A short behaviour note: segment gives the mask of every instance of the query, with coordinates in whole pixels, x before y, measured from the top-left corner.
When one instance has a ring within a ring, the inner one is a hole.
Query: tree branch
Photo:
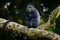
[[[43,37],[50,38],[52,40],[60,40],[60,36],[58,34],[44,30],[42,30],[35,28],[27,28],[27,26],[24,26],[14,22],[10,22],[6,25],[5,30],[6,31],[11,30],[16,31],[20,34],[21,33],[28,37],[33,39],[36,40],[39,38]],[[4,23],[7,21],[9,21],[1,18],[0,19],[0,28],[2,28]]]
[[[59,17],[60,13],[60,6],[57,7],[57,8],[52,11],[51,15],[49,15],[49,17],[48,21],[44,24],[43,24],[36,28],[42,29],[50,30],[52,30],[50,29],[55,28],[55,20]]]

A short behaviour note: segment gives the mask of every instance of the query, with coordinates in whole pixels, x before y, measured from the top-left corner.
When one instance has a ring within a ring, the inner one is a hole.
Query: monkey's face
[[[28,5],[26,9],[27,12],[32,12],[34,9],[35,8],[31,5]]]

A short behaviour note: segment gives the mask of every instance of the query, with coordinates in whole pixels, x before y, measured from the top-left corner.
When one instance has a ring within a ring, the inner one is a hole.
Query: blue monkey
[[[38,11],[34,6],[35,5],[29,4],[28,4],[26,9],[27,11],[27,15],[25,19],[26,19],[26,25],[30,28],[36,28],[40,23],[40,15]]]

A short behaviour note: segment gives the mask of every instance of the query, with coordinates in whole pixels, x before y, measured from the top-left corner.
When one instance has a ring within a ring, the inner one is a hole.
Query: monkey
[[[39,26],[40,22],[40,15],[38,11],[34,6],[33,4],[28,4],[26,9],[27,13],[26,18],[25,16],[26,24],[28,27],[29,28],[37,28],[35,27]]]

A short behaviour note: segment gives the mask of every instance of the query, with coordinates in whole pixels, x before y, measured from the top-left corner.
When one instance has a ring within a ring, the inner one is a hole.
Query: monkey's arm
[[[37,18],[38,16],[37,12],[35,11],[31,14],[32,16],[32,18]]]
[[[32,13],[28,13],[25,18],[26,21],[31,20],[32,15],[30,14]]]

